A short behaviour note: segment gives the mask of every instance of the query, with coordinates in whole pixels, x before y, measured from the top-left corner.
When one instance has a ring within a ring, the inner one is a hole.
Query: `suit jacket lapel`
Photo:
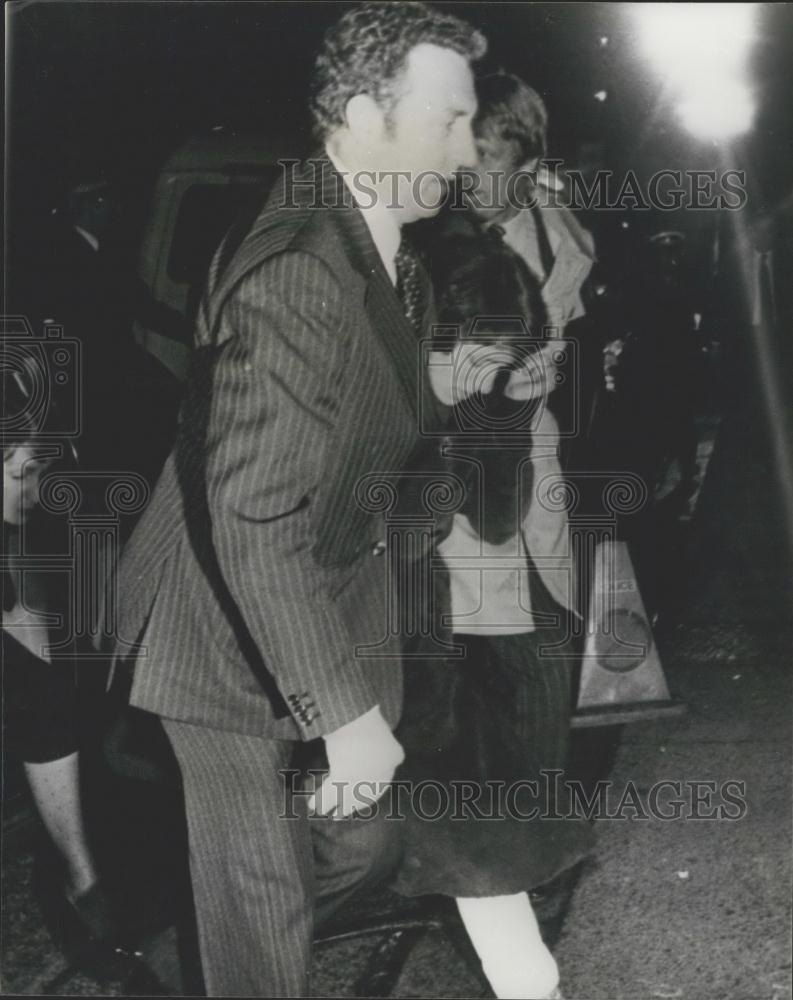
[[[223,304],[239,282],[278,246],[278,227],[274,225],[274,213],[281,211],[328,211],[328,224],[335,228],[348,259],[365,283],[364,294],[365,308],[373,331],[391,362],[413,413],[418,416],[421,385],[419,367],[421,360],[418,339],[404,314],[401,304],[376,248],[362,213],[354,204],[348,188],[325,155],[317,154],[306,161],[301,170],[294,175],[291,190],[287,189],[288,178],[284,177],[268,200],[268,204],[230,257],[223,273],[218,274],[205,321],[203,338],[213,342]],[[291,205],[285,208],[287,191]]]
[[[428,302],[423,319],[421,337],[416,333],[406,316],[401,302],[376,248],[361,211],[352,206],[349,212],[339,217],[349,256],[353,264],[366,280],[365,307],[372,328],[382,345],[408,398],[414,417],[427,416],[435,426],[443,417],[443,408],[431,390],[424,361],[426,347],[421,341],[430,337],[436,316],[430,281],[427,275]]]
[[[370,277],[365,291],[365,307],[371,326],[392,364],[397,377],[408,399],[412,411],[416,417],[419,412],[419,396],[422,381],[420,377],[421,349],[419,339],[405,316],[402,306],[385,268],[381,265]]]
[[[361,210],[355,207],[349,190],[328,159],[323,159],[323,191],[336,192],[339,184],[343,190],[344,207],[333,216],[350,263],[365,281],[364,306],[372,329],[390,360],[414,415],[418,417],[421,383],[419,367],[421,363],[419,341],[406,317],[401,303],[376,247]]]

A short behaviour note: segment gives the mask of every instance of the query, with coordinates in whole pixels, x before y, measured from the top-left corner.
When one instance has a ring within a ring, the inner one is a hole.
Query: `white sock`
[[[498,1000],[542,1000],[550,995],[560,982],[556,961],[542,940],[536,918],[527,892],[506,896],[456,899],[457,907],[471,941],[481,961],[484,972]]]

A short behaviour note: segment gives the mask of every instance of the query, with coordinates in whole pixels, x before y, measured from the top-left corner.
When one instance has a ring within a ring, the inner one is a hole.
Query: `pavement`
[[[592,776],[609,780],[596,802],[598,843],[595,857],[536,901],[542,927],[558,958],[565,996],[582,1000],[673,998],[683,1000],[784,1000],[791,997],[791,614],[791,578],[784,512],[775,499],[772,464],[758,416],[748,406],[723,420],[694,515],[679,518],[675,547],[659,532],[659,559],[676,560],[655,636],[672,694],[688,704],[685,716],[632,723],[618,729],[577,731],[575,751]],[[128,861],[129,898],[145,899],[149,922],[138,961],[77,962],[58,948],[34,898],[34,859],[38,837],[35,822],[23,805],[5,810],[2,922],[3,992],[19,994],[119,996],[189,994],[195,987],[181,978],[176,950],[191,943],[180,939],[169,915],[168,892],[184,851],[178,835],[163,848],[161,819],[153,830],[144,796],[118,850]],[[491,997],[448,901],[434,898],[409,903],[384,891],[343,917],[334,934],[318,945],[312,981],[317,996]],[[144,851],[145,871],[130,861]],[[157,854],[145,854],[146,843],[158,843]]]
[[[709,807],[692,805],[691,793],[680,820],[605,819],[597,823],[599,838],[596,860],[577,887],[556,952],[568,998],[684,998],[688,1000],[782,1000],[791,995],[791,782],[791,575],[785,549],[785,514],[775,502],[772,467],[757,420],[745,411],[725,420],[690,535],[676,606],[656,632],[662,660],[672,692],[689,706],[681,719],[627,725],[609,778],[616,791],[634,782],[645,802],[648,791],[660,781],[741,783],[747,811],[737,819],[704,818],[723,802],[717,793]]]

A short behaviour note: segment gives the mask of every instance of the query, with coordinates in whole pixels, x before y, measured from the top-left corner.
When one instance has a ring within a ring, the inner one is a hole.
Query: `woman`
[[[458,331],[451,362],[439,352],[431,358],[430,374],[436,394],[453,408],[446,452],[466,487],[466,498],[439,550],[449,574],[454,641],[464,649],[462,658],[406,660],[406,713],[399,733],[408,757],[401,776],[416,790],[433,786],[436,806],[439,780],[448,791],[444,813],[423,821],[420,802],[413,798],[407,814],[405,858],[395,886],[404,895],[440,893],[452,896],[497,997],[560,997],[557,965],[541,938],[528,893],[581,860],[592,846],[589,825],[569,815],[562,781],[568,742],[571,669],[568,626],[571,584],[565,516],[550,494],[559,485],[558,428],[545,403],[555,384],[555,346],[538,339],[546,319],[538,284],[524,263],[497,235],[483,233],[473,221],[436,246],[431,265],[441,327]],[[467,385],[461,350],[468,352],[478,384]],[[474,356],[480,346],[491,367],[477,369]]]
[[[59,525],[40,511],[40,489],[44,475],[54,470],[68,446],[42,437],[24,417],[28,397],[15,375],[4,375],[4,402],[6,414],[22,415],[15,430],[3,436],[4,479],[2,664],[4,748],[23,765],[36,807],[63,865],[63,877],[59,889],[59,921],[66,920],[84,939],[101,940],[116,934],[117,927],[108,897],[103,889],[85,829],[80,788],[80,731],[75,670],[75,648],[66,651],[72,653],[64,662],[50,661],[50,650],[63,642],[62,630],[68,633],[69,597],[64,573],[41,564],[42,558],[58,552],[56,536]],[[30,568],[30,556],[38,557],[39,568]]]

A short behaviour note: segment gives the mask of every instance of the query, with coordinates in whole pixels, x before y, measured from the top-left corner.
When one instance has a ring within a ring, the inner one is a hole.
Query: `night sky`
[[[35,231],[71,185],[104,176],[143,190],[164,156],[186,138],[219,124],[251,130],[286,129],[298,138],[306,136],[306,87],[316,47],[326,26],[350,5],[327,3],[112,3],[19,3],[7,6],[8,195],[10,254]],[[500,65],[522,75],[545,96],[551,115],[550,151],[573,163],[583,139],[604,139],[608,167],[646,172],[659,167],[718,167],[717,148],[687,135],[673,120],[654,75],[638,56],[628,4],[470,4],[441,4],[482,27],[490,41],[489,65]],[[789,189],[793,149],[793,9],[787,4],[759,5],[752,71],[760,106],[754,130],[731,154],[774,199]],[[604,88],[609,98],[601,104],[592,95]]]

